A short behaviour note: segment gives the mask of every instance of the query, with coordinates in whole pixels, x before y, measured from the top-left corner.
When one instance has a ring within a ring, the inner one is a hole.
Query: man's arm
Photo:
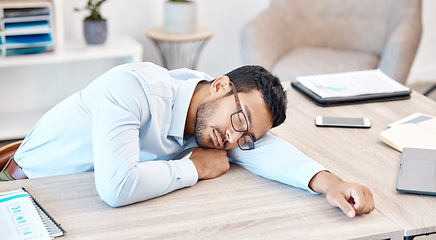
[[[368,188],[358,184],[345,182],[329,172],[321,165],[303,153],[290,143],[274,135],[268,133],[255,143],[255,149],[248,151],[243,151],[237,148],[233,149],[229,151],[229,157],[236,163],[256,174],[272,180],[276,181],[313,192],[325,194],[329,202],[334,206],[340,207],[348,216],[352,217],[356,214],[370,212],[374,207],[374,203],[371,192]],[[351,211],[344,202],[356,202],[347,205],[353,206],[355,213],[351,215],[347,214]]]
[[[252,172],[263,177],[289,185],[307,190],[313,192],[309,187],[310,180],[319,172],[327,169],[303,153],[293,145],[282,139],[269,133],[268,133],[255,142],[255,149],[244,151],[237,148],[230,150],[228,154],[232,161]]]
[[[360,214],[367,213],[373,210],[375,206],[372,194],[369,188],[363,185],[355,183],[345,182],[336,176],[327,171],[321,171],[314,176],[309,183],[309,186],[313,191],[324,194],[326,195],[327,199],[331,205],[339,207],[348,217],[353,218],[356,214]]]
[[[111,73],[103,76],[105,83],[94,95],[92,101],[92,132],[93,140],[92,144],[94,163],[95,183],[98,194],[108,205],[115,207],[121,206],[157,197],[181,188],[194,185],[197,181],[197,172],[193,162],[188,159],[174,160],[158,160],[139,162],[140,155],[139,132],[140,127],[148,124],[150,117],[150,112],[147,99],[136,77],[125,71],[112,71]]]

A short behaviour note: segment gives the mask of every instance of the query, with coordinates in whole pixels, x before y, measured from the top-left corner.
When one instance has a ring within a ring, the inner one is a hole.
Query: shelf
[[[67,63],[74,62],[113,59],[122,59],[122,62],[138,62],[142,61],[142,57],[143,49],[142,45],[132,38],[128,36],[113,36],[108,38],[105,44],[99,45],[88,45],[83,42],[72,42],[65,44],[65,52],[46,53],[26,55],[9,56],[4,58],[0,58],[0,68],[15,67],[19,67],[20,71],[25,67],[63,63]],[[0,110],[0,140],[17,139],[25,137],[35,124],[49,109],[40,109],[28,111],[16,112],[8,112]],[[0,84],[4,84],[11,79],[0,79]]]
[[[132,62],[140,62],[142,59],[142,55],[143,49],[142,45],[132,38],[128,36],[110,36],[104,44],[100,45],[88,45],[83,42],[66,42],[64,51],[27,55],[19,55],[0,58],[0,68],[5,67],[16,67],[36,65],[47,64],[61,63],[65,62],[93,60],[112,58],[122,58],[127,57],[132,58]]]

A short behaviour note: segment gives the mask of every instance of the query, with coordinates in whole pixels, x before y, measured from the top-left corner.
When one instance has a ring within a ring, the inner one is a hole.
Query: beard
[[[214,113],[217,108],[217,103],[222,97],[217,99],[211,100],[200,105],[197,110],[195,123],[194,130],[194,136],[197,143],[200,148],[209,149],[218,149],[214,144],[213,140],[210,135],[204,130],[207,129],[209,120],[212,119]],[[211,126],[218,134],[221,139],[224,139],[224,135],[216,126]],[[222,148],[222,149],[226,149],[226,142]]]

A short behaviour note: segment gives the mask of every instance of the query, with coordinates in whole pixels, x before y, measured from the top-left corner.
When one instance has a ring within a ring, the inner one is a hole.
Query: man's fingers
[[[356,212],[353,207],[347,200],[344,195],[337,195],[335,200],[334,201],[336,206],[338,206],[343,212],[345,214],[349,217],[351,218],[355,217],[356,213]]]
[[[356,204],[353,206],[357,214],[370,212],[371,211],[373,210],[375,206],[372,194],[370,190],[366,188],[363,188],[361,192],[359,192],[352,194],[352,196],[354,199]]]

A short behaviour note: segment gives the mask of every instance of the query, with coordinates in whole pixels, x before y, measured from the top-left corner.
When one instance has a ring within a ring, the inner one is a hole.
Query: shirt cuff
[[[181,187],[187,187],[192,186],[196,184],[198,180],[198,174],[195,166],[193,162],[189,159],[180,159],[182,160],[174,161],[177,166],[179,170],[179,173],[181,177]]]
[[[309,186],[309,184],[313,177],[318,173],[322,171],[329,171],[321,165],[316,162],[312,162],[312,164],[308,164],[304,165],[304,169],[300,169],[297,179],[299,179],[301,184],[304,186],[306,186],[306,190],[314,194],[319,194],[311,189]]]

